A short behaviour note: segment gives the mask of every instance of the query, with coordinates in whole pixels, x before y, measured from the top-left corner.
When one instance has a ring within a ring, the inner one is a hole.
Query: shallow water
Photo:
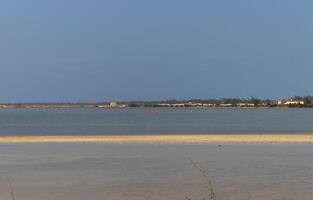
[[[201,145],[183,144],[185,145],[164,144],[160,145],[146,144],[72,144],[5,144],[0,146],[0,199],[10,199],[6,177],[10,178],[16,195],[16,199],[31,200],[47,199],[78,200],[93,199],[120,200],[124,199],[135,200],[161,200],[168,199],[175,200],[188,198],[201,199],[207,195],[206,184],[200,172],[190,164],[189,158],[200,165],[207,173],[213,184],[214,190],[217,194],[217,199],[229,200],[238,199],[274,200],[283,199],[312,199],[313,183],[313,146],[309,144],[224,144],[220,147],[214,144]]]
[[[186,134],[229,133],[306,133],[313,132],[313,109],[308,108],[304,109],[263,108],[257,109],[235,108],[171,108],[167,109],[153,108],[131,108],[127,109],[70,109],[66,110],[60,109],[22,109],[0,110],[0,135],[57,135],[80,134],[86,135],[113,134]]]

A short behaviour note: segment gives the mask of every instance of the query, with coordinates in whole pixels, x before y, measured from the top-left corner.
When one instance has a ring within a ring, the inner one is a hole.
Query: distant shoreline
[[[253,135],[241,134],[232,134],[230,135],[227,134],[223,135],[128,135],[130,136],[122,135],[115,136],[111,135],[106,136],[104,135],[97,136],[95,135],[89,136],[85,135],[77,136],[72,135],[54,136],[0,136],[0,143],[164,143],[183,144],[202,143],[200,144],[211,143],[313,143],[313,134],[276,134],[278,135],[270,134],[257,134]]]
[[[246,98],[232,98],[210,99],[192,99],[178,100],[174,99],[166,100],[140,101],[109,101],[87,102],[20,102],[4,102],[0,103],[0,109],[16,109],[20,108],[33,109],[68,109],[85,108],[89,109],[94,108],[102,109],[107,108],[191,108],[258,108],[277,108],[275,107],[284,108],[313,108],[313,96],[296,96],[292,98],[276,100],[270,99],[260,99],[252,97],[248,99]]]
[[[129,108],[151,108],[149,109],[158,108],[201,108],[205,109],[214,108],[250,108],[254,109],[263,108],[313,108],[313,106],[303,105],[281,106],[263,106],[265,105],[259,106],[240,106],[232,105],[224,106],[220,105],[208,106],[129,106],[125,105],[121,106],[115,106],[96,104],[68,104],[70,105],[64,104],[0,104],[0,110],[11,109],[115,109],[120,108],[118,109]]]

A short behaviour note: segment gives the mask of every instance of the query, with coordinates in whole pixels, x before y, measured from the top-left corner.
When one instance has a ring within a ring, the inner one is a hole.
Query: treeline
[[[313,96],[294,96],[293,99],[302,100],[304,101],[304,104],[309,105],[313,105]]]
[[[120,103],[128,105],[130,107],[158,107],[163,104],[168,104],[175,105],[184,104],[186,107],[191,106],[194,104],[212,105],[216,106],[223,105],[236,105],[241,103],[246,104],[252,104],[256,106],[259,105],[265,105],[269,106],[273,104],[273,100],[267,99],[260,99],[252,97],[248,99],[240,98],[231,98],[211,99],[188,99],[180,100],[172,99],[160,101],[138,101],[122,102],[118,102]]]
[[[249,98],[227,98],[215,99],[211,98],[207,99],[188,99],[182,100],[172,99],[160,101],[138,101],[122,102],[118,102],[124,104],[128,106],[129,107],[160,107],[167,104],[173,105],[177,105],[182,104],[186,107],[192,106],[197,104],[210,105],[218,107],[219,106],[240,106],[244,107],[246,103],[247,107],[252,105],[255,107],[278,107],[276,106],[285,107],[313,107],[313,96],[295,96],[288,99],[299,100],[303,100],[304,104],[279,105],[277,104],[277,100],[256,98],[252,96]]]

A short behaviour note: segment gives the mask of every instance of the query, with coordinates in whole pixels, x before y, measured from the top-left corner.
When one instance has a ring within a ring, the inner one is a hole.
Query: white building
[[[304,101],[302,100],[278,100],[277,103],[279,105],[293,105],[298,104],[303,105],[304,103]]]
[[[303,105],[304,103],[304,101],[302,100],[289,100],[285,102],[285,105],[298,104],[299,104]]]

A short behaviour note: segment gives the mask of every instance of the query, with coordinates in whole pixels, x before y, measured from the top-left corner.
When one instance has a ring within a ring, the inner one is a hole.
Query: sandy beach
[[[11,180],[16,200],[40,200],[44,199],[81,200],[91,199],[96,200],[147,200],[162,200],[166,199],[177,200],[189,198],[196,199],[202,199],[207,196],[207,187],[201,173],[190,164],[190,158],[205,170],[213,184],[218,199],[229,200],[238,199],[243,200],[247,199],[260,200],[269,199],[273,200],[288,199],[311,199],[313,187],[313,146],[308,143],[281,143],[277,144],[263,143],[254,144],[248,143],[233,143],[220,146],[214,143],[188,144],[114,143],[39,143],[35,144],[21,143],[0,144],[0,199],[11,199],[7,178]]]
[[[313,143],[313,134],[224,134],[226,135],[220,134],[217,135],[211,134],[209,135],[104,135],[100,136],[92,135],[91,136],[85,135],[77,135],[43,136],[0,136],[0,143],[74,143],[80,142],[97,143],[188,143],[224,143],[222,142],[231,143]]]

